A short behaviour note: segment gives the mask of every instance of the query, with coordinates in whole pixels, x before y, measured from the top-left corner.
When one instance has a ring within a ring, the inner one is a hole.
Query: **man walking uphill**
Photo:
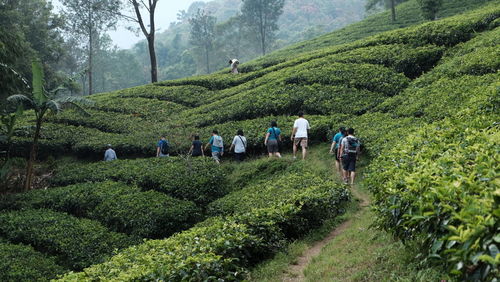
[[[358,139],[354,135],[354,129],[350,127],[347,131],[347,136],[342,139],[339,151],[340,157],[342,161],[344,172],[344,182],[347,184],[350,178],[350,184],[353,185],[355,178],[355,172],[356,162],[358,158],[360,150],[360,143]]]
[[[310,128],[309,122],[304,118],[304,113],[300,111],[298,115],[299,117],[294,123],[292,132],[291,139],[293,143],[293,158],[296,159],[297,145],[298,147],[299,143],[302,148],[302,157],[303,161],[306,158],[308,142],[308,131]]]

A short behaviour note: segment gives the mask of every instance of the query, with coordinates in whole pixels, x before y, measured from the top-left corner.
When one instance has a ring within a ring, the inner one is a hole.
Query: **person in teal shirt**
[[[279,127],[278,129],[277,123],[276,121],[272,121],[270,125],[271,127],[267,130],[264,143],[268,150],[269,156],[270,157],[275,156],[281,158],[281,155],[279,151],[279,143],[277,142],[281,141],[281,131]]]
[[[207,149],[209,145],[211,146],[212,156],[213,159],[218,163],[220,163],[221,158],[223,155],[223,141],[222,137],[218,135],[218,131],[217,130],[213,130],[212,135],[210,139],[205,148],[205,150]]]
[[[340,127],[338,132],[333,138],[330,150],[330,154],[334,153],[335,157],[335,164],[337,171],[342,174],[342,167],[340,164],[340,158],[339,153],[338,151],[341,143],[341,139],[345,137],[346,135],[346,131],[345,127]]]

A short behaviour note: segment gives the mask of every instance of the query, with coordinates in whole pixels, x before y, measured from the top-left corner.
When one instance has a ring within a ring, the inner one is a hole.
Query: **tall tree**
[[[126,0],[128,4],[132,6],[134,11],[135,17],[128,16],[122,14],[121,16],[130,21],[138,23],[140,29],[146,38],[148,44],[148,48],[150,60],[151,74],[151,82],[158,82],[158,72],[156,55],[155,48],[155,13],[157,4],[159,0]],[[147,10],[149,23],[145,22],[143,18],[142,11]],[[146,27],[149,26],[149,29]]]
[[[442,0],[418,0],[418,2],[420,6],[422,15],[425,19],[430,20],[435,20],[438,12],[441,7],[442,3]]]
[[[382,5],[386,8],[391,10],[391,18],[394,23],[396,20],[396,5],[406,1],[408,0],[368,0],[365,5],[365,8],[367,11],[372,10],[381,5]]]
[[[207,13],[203,10],[199,9],[194,17],[190,18],[189,22],[191,26],[190,33],[190,41],[192,45],[196,46],[202,50],[205,56],[206,72],[210,74],[210,53],[213,47],[213,43],[215,39],[215,31],[216,17],[213,16]]]
[[[65,15],[70,27],[74,34],[87,41],[87,60],[88,64],[87,68],[88,80],[88,93],[89,95],[93,94],[93,80],[92,76],[93,72],[93,60],[96,35],[115,27],[118,19],[118,11],[120,10],[121,4],[120,0],[66,0],[62,2],[65,8],[64,11]]]
[[[242,17],[248,26],[254,28],[259,38],[262,56],[265,54],[269,44],[269,39],[278,28],[277,22],[280,16],[283,12],[284,0],[242,0],[243,4],[241,9]]]
[[[33,109],[35,116],[35,130],[29,156],[26,173],[26,178],[24,188],[25,190],[29,190],[32,186],[33,174],[33,167],[38,151],[38,142],[43,123],[45,118],[48,113],[56,114],[60,112],[63,107],[71,107],[86,114],[86,113],[78,104],[87,104],[92,103],[88,100],[77,97],[56,98],[57,92],[63,88],[59,87],[51,91],[46,91],[44,87],[44,75],[42,65],[40,62],[34,61],[32,65],[32,74],[33,78],[31,95],[16,94],[8,97],[7,101],[22,105],[28,109]]]

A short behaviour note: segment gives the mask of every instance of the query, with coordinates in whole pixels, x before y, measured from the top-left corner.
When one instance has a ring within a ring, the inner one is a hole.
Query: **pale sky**
[[[176,20],[176,15],[179,10],[187,10],[190,5],[194,2],[202,1],[205,2],[208,0],[159,0],[156,11],[155,17],[157,32],[161,32],[167,29],[170,23]],[[121,22],[119,23],[116,31],[110,31],[108,32],[113,40],[114,44],[121,48],[127,49],[131,47],[140,40],[144,39],[144,35],[141,32],[138,37],[133,33],[129,31],[125,28],[126,26],[134,23]],[[53,0],[53,4],[58,8],[64,0]]]

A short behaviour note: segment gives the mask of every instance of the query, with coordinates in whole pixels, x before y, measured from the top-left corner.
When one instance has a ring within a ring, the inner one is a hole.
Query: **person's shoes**
[[[298,158],[295,156],[293,156],[293,160],[296,160]]]
[[[350,183],[346,180],[344,180],[344,184],[346,184],[346,185]]]

